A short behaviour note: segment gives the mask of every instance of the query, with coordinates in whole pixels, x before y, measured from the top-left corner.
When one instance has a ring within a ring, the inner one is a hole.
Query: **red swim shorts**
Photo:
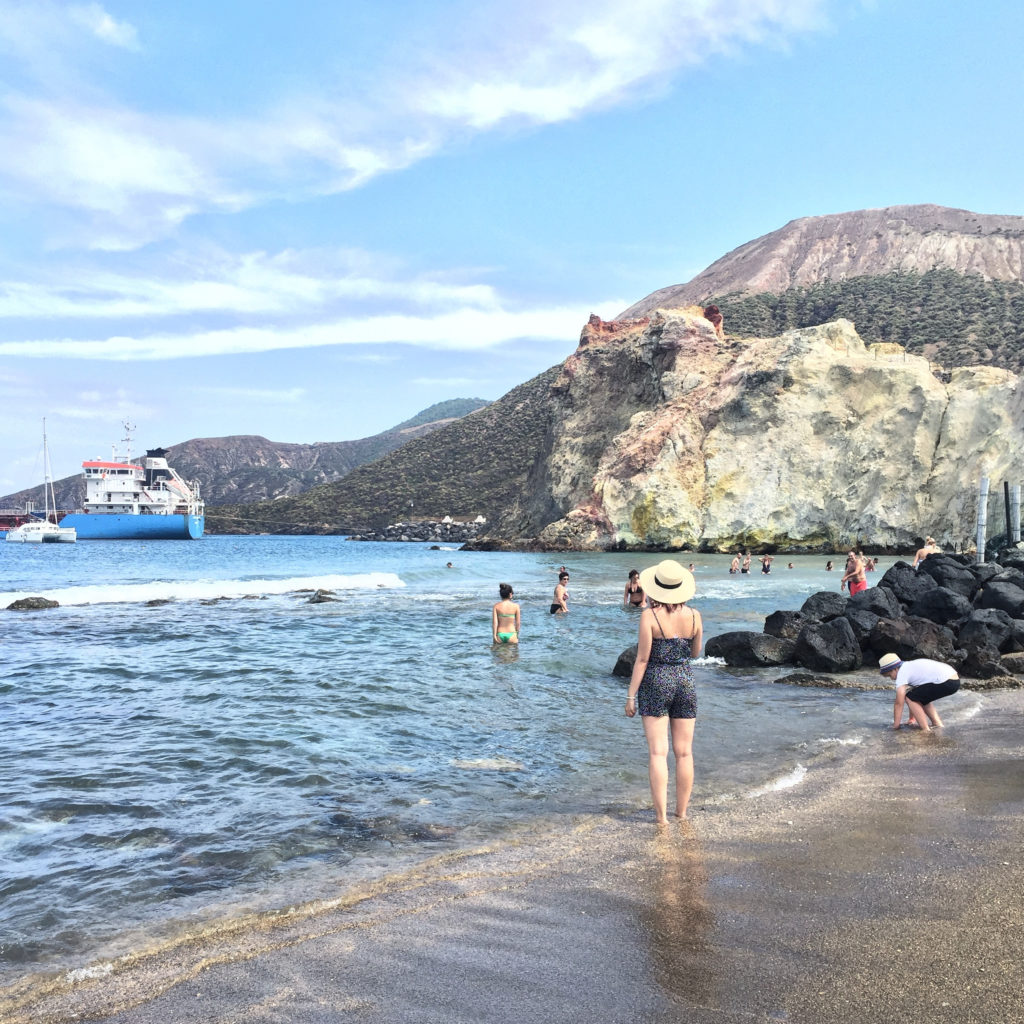
[[[864,580],[859,581],[851,580],[849,584],[849,595],[852,596],[862,591],[867,589],[867,582]]]

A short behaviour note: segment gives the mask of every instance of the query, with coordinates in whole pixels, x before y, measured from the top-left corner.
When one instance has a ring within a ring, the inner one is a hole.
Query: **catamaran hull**
[[[104,513],[70,513],[59,522],[62,527],[75,527],[79,540],[100,539],[129,540],[200,539],[204,534],[204,515],[175,514],[165,515]]]

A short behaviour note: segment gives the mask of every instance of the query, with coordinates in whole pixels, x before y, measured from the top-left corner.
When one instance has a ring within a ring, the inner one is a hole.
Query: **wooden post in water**
[[[1019,543],[1021,536],[1020,501],[1021,499],[1021,487],[1018,483],[1010,488],[1010,530],[1009,535],[1010,543],[1014,544]]]
[[[987,528],[987,505],[989,490],[989,477],[982,477],[980,481],[977,520],[977,538],[976,543],[977,549],[976,560],[979,564],[985,562],[985,544]]]

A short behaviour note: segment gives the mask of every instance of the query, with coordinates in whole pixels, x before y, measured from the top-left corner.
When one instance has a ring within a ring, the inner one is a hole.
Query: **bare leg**
[[[931,727],[927,716],[921,704],[908,698],[906,702],[912,718],[923,731],[930,731]]]
[[[642,720],[645,734],[649,748],[649,776],[656,823],[663,824],[667,822],[667,800],[668,778],[667,758],[669,745],[667,716],[663,717],[644,716]]]
[[[695,719],[671,719],[672,744],[676,762],[676,814],[678,818],[685,819],[693,786],[694,772],[692,746],[695,724]]]
[[[923,710],[933,727],[943,727],[944,724],[935,710],[934,703],[929,703],[922,706]]]

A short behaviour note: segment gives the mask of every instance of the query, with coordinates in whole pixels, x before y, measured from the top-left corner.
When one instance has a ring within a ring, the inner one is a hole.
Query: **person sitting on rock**
[[[916,569],[930,554],[941,553],[941,548],[936,544],[935,539],[929,536],[925,538],[925,545],[917,551],[915,557],[912,567]]]
[[[879,662],[880,674],[889,677],[894,683],[896,692],[893,714],[893,730],[900,730],[904,704],[908,706],[911,724],[916,724],[925,732],[944,724],[933,707],[934,702],[959,691],[960,681],[957,671],[951,666],[931,659],[920,659],[904,662],[894,652],[883,656]]]

